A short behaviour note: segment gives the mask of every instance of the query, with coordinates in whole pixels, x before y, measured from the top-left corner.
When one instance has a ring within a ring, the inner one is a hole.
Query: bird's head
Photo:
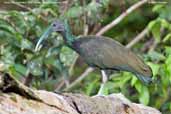
[[[60,20],[57,20],[53,22],[51,26],[52,26],[52,30],[55,32],[60,32],[58,33],[62,32],[65,32],[67,28],[66,29],[67,23],[68,22],[64,22]]]
[[[44,41],[43,40],[47,39],[49,35],[53,32],[64,33],[65,32],[69,32],[70,30],[67,20],[62,21],[64,20],[55,20],[45,31],[38,41],[35,48],[35,51],[39,51],[41,49],[42,45],[40,44]]]

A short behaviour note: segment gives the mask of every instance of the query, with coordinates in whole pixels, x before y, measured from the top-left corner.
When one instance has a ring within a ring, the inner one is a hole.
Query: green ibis
[[[60,33],[62,36],[66,45],[70,48],[76,51],[90,67],[100,68],[102,75],[102,82],[103,82],[100,89],[100,93],[102,91],[103,87],[107,80],[107,76],[106,73],[108,70],[111,71],[116,71],[114,70],[121,71],[127,71],[133,73],[138,79],[146,84],[149,84],[152,80],[152,71],[150,67],[143,62],[145,61],[142,60],[135,54],[130,50],[126,48],[118,42],[110,38],[103,36],[87,35],[89,36],[81,36],[78,38],[72,34],[68,23],[65,19],[65,21],[59,20],[55,20],[51,25],[38,42],[36,46],[36,51],[40,47],[40,43],[44,40],[43,39],[47,38],[50,33],[54,31]]]

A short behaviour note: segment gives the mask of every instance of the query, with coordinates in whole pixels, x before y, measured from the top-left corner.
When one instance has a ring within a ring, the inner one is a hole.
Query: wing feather
[[[97,38],[96,36],[81,36],[80,39],[78,39],[80,51],[78,52],[89,65],[96,66],[101,68],[110,69],[116,69],[125,70],[133,72],[145,73],[144,71],[148,68],[140,58],[131,51],[128,49],[127,49],[122,45],[118,42],[109,38],[101,36],[98,36],[101,38]],[[147,73],[149,73],[148,71]]]

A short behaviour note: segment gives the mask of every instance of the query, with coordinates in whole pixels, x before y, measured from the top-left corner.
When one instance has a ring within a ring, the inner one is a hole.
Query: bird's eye
[[[143,68],[143,71],[147,72],[149,70],[147,68]]]
[[[56,24],[53,24],[53,27],[56,27]]]

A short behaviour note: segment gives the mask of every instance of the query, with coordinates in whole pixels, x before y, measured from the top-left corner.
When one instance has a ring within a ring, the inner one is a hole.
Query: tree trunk
[[[58,94],[55,93],[42,90],[33,90],[29,88],[28,88],[20,83],[11,76],[7,74],[3,75],[0,75],[0,114],[161,114],[159,111],[153,108],[145,106],[141,104],[132,103],[126,98],[121,94],[112,94],[108,96],[95,96],[91,97],[79,94],[66,93]]]

